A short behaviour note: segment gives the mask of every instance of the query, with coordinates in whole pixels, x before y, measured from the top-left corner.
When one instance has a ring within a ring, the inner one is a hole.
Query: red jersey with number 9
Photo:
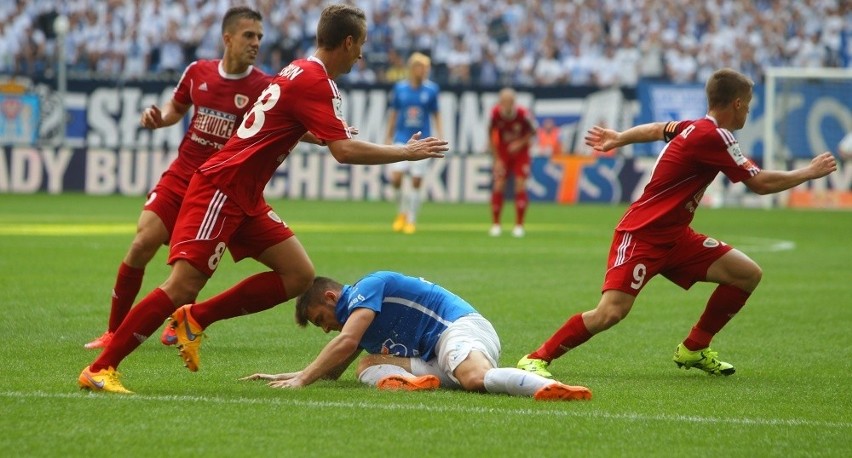
[[[250,216],[265,213],[267,209],[263,197],[263,190],[278,168],[305,133],[309,131],[324,142],[352,138],[342,115],[341,96],[335,83],[328,75],[323,63],[314,57],[294,61],[278,73],[246,114],[242,123],[221,151],[210,158],[198,171],[203,174]]]
[[[721,171],[733,182],[739,182],[749,178],[760,172],[760,168],[742,154],[738,143],[729,130],[719,127],[715,119],[707,115],[704,119],[666,123],[664,134],[667,144],[662,150],[653,169],[651,177],[640,198],[630,206],[615,230],[631,232],[647,241],[659,240],[672,242],[688,227],[706,189]]]

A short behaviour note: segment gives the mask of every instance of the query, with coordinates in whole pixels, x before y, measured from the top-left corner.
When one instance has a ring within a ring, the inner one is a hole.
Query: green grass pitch
[[[121,364],[122,381],[136,396],[89,394],[76,389],[77,374],[97,355],[81,346],[104,330],[115,271],[132,237],[142,198],[0,194],[0,456],[364,456],[387,457],[430,456],[852,456],[852,216],[851,212],[727,209],[700,209],[693,227],[744,250],[764,268],[763,281],[743,311],[716,337],[713,347],[738,369],[732,378],[710,377],[696,370],[678,370],[671,360],[673,350],[700,314],[713,286],[702,283],[685,292],[660,277],[650,283],[625,321],[554,362],[551,368],[559,380],[591,387],[595,397],[589,402],[541,403],[528,399],[440,390],[426,393],[384,393],[358,384],[351,369],[337,382],[321,382],[301,390],[273,390],[258,382],[238,382],[237,378],[251,373],[301,370],[331,337],[316,328],[301,329],[294,324],[292,301],[267,312],[212,324],[201,352],[201,371],[192,374],[183,368],[176,351],[151,338]],[[488,205],[424,204],[417,234],[406,236],[389,231],[394,209],[388,202],[275,201],[269,203],[293,227],[319,272],[347,283],[372,270],[389,269],[421,276],[445,286],[471,301],[495,326],[503,342],[502,364],[508,366],[536,347],[573,313],[596,306],[612,230],[624,207],[531,205],[525,239],[488,237]],[[251,259],[235,264],[226,259],[199,298],[207,298],[262,268]],[[148,268],[141,294],[157,286],[168,274],[163,248]],[[514,216],[509,202],[504,220]]]

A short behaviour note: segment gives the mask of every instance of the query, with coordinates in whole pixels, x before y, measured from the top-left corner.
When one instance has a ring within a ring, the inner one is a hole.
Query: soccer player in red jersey
[[[153,129],[171,126],[182,120],[193,104],[195,111],[187,131],[178,149],[178,155],[149,194],[139,218],[135,237],[119,267],[112,293],[111,309],[107,329],[100,337],[86,344],[85,348],[104,348],[129,311],[141,287],[145,268],[161,246],[168,243],[191,176],[213,153],[219,151],[240,123],[251,104],[272,79],[254,66],[263,32],[261,13],[246,7],[236,7],[228,10],[222,19],[222,38],[225,51],[221,59],[195,61],[187,67],[173,93],[173,97],[161,108],[152,105],[143,111],[140,123],[144,128]],[[164,333],[163,343],[171,344],[168,333]]]
[[[751,191],[762,195],[787,190],[809,180],[824,177],[837,169],[835,158],[827,152],[815,157],[808,166],[790,171],[762,170],[743,154],[732,132],[742,128],[746,121],[752,96],[753,81],[730,68],[715,71],[706,84],[708,114],[702,119],[687,121],[643,124],[620,132],[593,126],[586,137],[586,143],[598,151],[606,151],[632,143],[665,140],[667,144],[660,153],[649,182],[640,198],[629,207],[615,229],[600,300],[596,308],[573,316],[536,350],[519,361],[517,367],[549,377],[547,366],[553,360],[621,321],[630,311],[637,296],[650,279],[659,273],[686,290],[699,281],[719,284],[708,300],[703,313],[683,342],[678,345],[673,358],[678,367],[696,367],[712,375],[731,375],[736,371],[732,364],[719,360],[718,354],[710,349],[711,340],[744,305],[761,280],[762,269],[745,254],[725,243],[693,231],[690,224],[704,192],[720,171],[734,182],[743,182]]]
[[[345,4],[327,6],[321,14],[317,29],[317,50],[313,56],[295,61],[280,71],[255,102],[234,134],[222,149],[202,165],[192,177],[171,238],[169,262],[172,268],[169,278],[134,307],[116,331],[111,342],[94,362],[83,370],[78,379],[80,388],[127,394],[115,369],[123,359],[138,347],[171,314],[181,356],[190,371],[197,371],[203,330],[216,321],[259,312],[298,296],[310,286],[315,276],[313,263],[291,230],[263,199],[263,189],[295,145],[309,131],[328,147],[335,159],[345,164],[380,164],[440,157],[448,150],[447,142],[431,137],[420,139],[416,135],[405,145],[381,145],[353,139],[342,115],[342,98],[333,79],[349,71],[360,56],[367,34],[366,17],[362,10]],[[227,248],[236,262],[250,256],[271,269],[249,277],[227,290],[205,301],[192,304],[224,256]]]
[[[488,126],[490,151],[494,158],[491,202],[492,220],[493,224],[489,232],[490,236],[499,236],[502,231],[500,223],[507,175],[511,173],[514,177],[515,206],[516,212],[515,225],[511,234],[516,237],[524,237],[524,220],[528,199],[525,182],[529,174],[530,158],[530,147],[532,140],[536,134],[537,124],[530,112],[524,107],[517,105],[515,91],[510,88],[504,88],[500,91],[498,104],[492,109]]]

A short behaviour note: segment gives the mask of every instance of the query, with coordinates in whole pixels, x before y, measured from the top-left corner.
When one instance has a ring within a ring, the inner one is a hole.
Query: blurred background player
[[[739,144],[732,132],[743,128],[748,117],[754,82],[744,75],[728,68],[713,72],[706,85],[707,115],[702,119],[643,124],[620,132],[595,126],[587,134],[586,143],[598,151],[607,151],[633,143],[665,140],[667,144],[660,153],[649,181],[640,197],[627,210],[615,229],[600,299],[596,308],[572,316],[536,350],[519,361],[518,367],[547,377],[550,362],[618,323],[627,316],[643,288],[658,273],[686,290],[697,282],[710,282],[718,285],[709,298],[703,313],[683,341],[675,349],[673,360],[678,367],[689,369],[694,367],[713,375],[731,375],[736,372],[733,365],[720,359],[710,347],[711,340],[742,308],[763,277],[761,267],[742,252],[725,243],[696,232],[690,226],[706,189],[721,172],[733,182],[741,182],[752,191],[761,195],[787,190],[807,181],[823,177],[836,170],[837,164],[831,153],[826,152],[814,158],[808,166],[790,171],[763,170],[742,154]]]
[[[128,313],[141,287],[145,268],[161,246],[168,243],[191,176],[213,153],[219,151],[242,121],[245,114],[272,78],[253,66],[258,54],[263,31],[261,14],[247,7],[235,7],[228,10],[222,20],[222,41],[225,49],[221,59],[195,61],[187,67],[173,92],[173,97],[161,108],[152,105],[143,111],[140,123],[144,128],[155,129],[171,126],[181,121],[194,104],[195,109],[187,131],[178,149],[178,155],[150,193],[138,220],[136,234],[125,257],[119,267],[112,295],[111,307],[107,330],[101,336],[85,345],[89,349],[105,347]],[[163,344],[175,343],[167,331],[163,336]]]
[[[574,400],[591,399],[592,393],[587,387],[566,385],[516,368],[497,368],[501,347],[499,338],[491,323],[477,312],[470,303],[442,287],[426,280],[389,271],[378,271],[361,278],[352,285],[345,285],[326,277],[317,277],[310,288],[300,296],[296,306],[296,322],[303,327],[310,323],[328,332],[339,331],[338,335],[327,344],[314,361],[301,371],[274,375],[256,374],[243,378],[249,380],[271,380],[270,386],[280,388],[296,388],[309,385],[320,378],[337,379],[364,349],[369,353],[358,363],[357,376],[362,383],[384,389],[416,391],[441,387],[533,397],[538,400]]]
[[[315,55],[296,60],[279,72],[262,92],[225,146],[199,167],[192,176],[170,240],[169,263],[172,267],[168,278],[132,308],[103,351],[78,377],[79,388],[100,392],[131,393],[121,383],[116,369],[122,361],[143,343],[167,317],[171,316],[180,355],[189,371],[198,371],[204,330],[215,322],[261,312],[300,295],[312,284],[315,274],[311,260],[292,230],[265,200],[263,192],[279,167],[303,136],[310,134],[321,144],[325,144],[339,163],[373,165],[443,156],[448,149],[446,141],[430,137],[421,140],[416,134],[404,145],[384,145],[355,140],[340,113],[343,101],[334,79],[350,71],[361,55],[367,34],[366,14],[361,10],[347,4],[333,4],[323,10],[318,23]],[[237,262],[246,258],[256,259],[266,270],[249,276],[221,293],[196,304],[195,300],[227,253]]]
[[[492,109],[488,126],[489,149],[493,157],[493,180],[491,200],[492,224],[489,234],[496,237],[503,233],[500,223],[507,177],[510,173],[514,177],[515,225],[511,235],[522,238],[525,233],[523,225],[528,202],[526,187],[526,180],[529,174],[530,160],[530,147],[537,130],[536,121],[525,107],[517,105],[515,91],[510,88],[503,88],[499,94],[498,104]]]
[[[424,54],[415,51],[408,59],[408,78],[395,84],[389,97],[388,126],[386,144],[403,144],[417,132],[421,132],[422,137],[431,137],[433,128],[436,137],[443,138],[438,106],[439,86],[428,79],[431,62],[430,58]],[[392,226],[394,231],[412,235],[416,229],[417,214],[422,200],[421,192],[422,178],[430,161],[400,162],[390,165],[391,181],[398,206],[398,212]],[[410,188],[403,186],[403,179],[406,174],[411,176]]]

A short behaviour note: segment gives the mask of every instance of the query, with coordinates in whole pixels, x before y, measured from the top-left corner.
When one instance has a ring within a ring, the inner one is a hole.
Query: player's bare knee
[[[288,296],[292,298],[300,295],[306,291],[312,285],[316,275],[313,265],[285,274],[279,274],[286,288]]]
[[[733,283],[734,286],[749,292],[753,291],[761,281],[763,273],[759,265],[755,263],[751,262],[737,273],[737,276]]]
[[[596,333],[608,329],[616,324],[626,317],[629,312],[629,308],[626,309],[619,307],[608,305],[600,306],[587,315],[584,315],[584,320],[589,331]]]
[[[756,288],[762,279],[763,272],[759,265],[754,264],[750,275],[749,276],[749,283],[750,287],[749,290],[752,290]]]
[[[485,391],[485,386],[484,381],[486,370],[476,370],[474,371],[469,371],[462,375],[457,374],[457,379],[464,390],[471,391]]]
[[[145,266],[154,256],[162,244],[162,242],[154,240],[150,238],[137,235],[131,243],[127,256],[128,264],[134,267],[141,268]]]
[[[182,283],[166,281],[168,282],[159,287],[169,296],[175,306],[179,307],[186,304],[194,303],[201,288],[194,288],[190,282]]]
[[[614,308],[610,308],[605,311],[602,315],[601,320],[603,325],[607,328],[613,326],[622,320],[626,317],[628,312],[624,310]]]

